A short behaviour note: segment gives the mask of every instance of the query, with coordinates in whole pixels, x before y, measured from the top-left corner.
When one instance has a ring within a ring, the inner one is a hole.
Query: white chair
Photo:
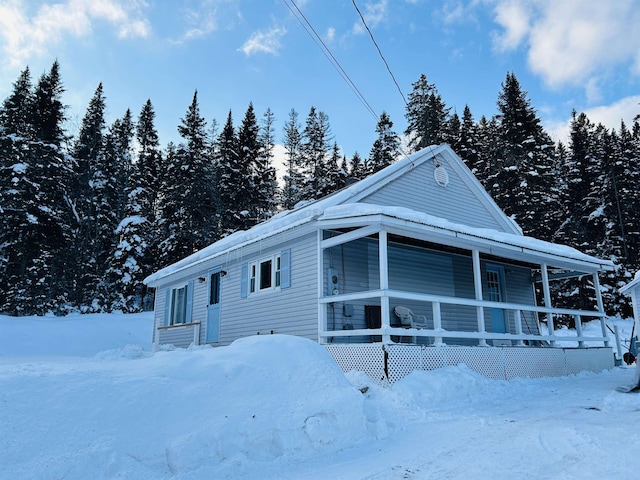
[[[395,306],[394,311],[395,315],[400,319],[403,327],[408,328],[414,328],[418,329],[423,328],[428,328],[426,316],[414,314],[409,308],[402,306]]]

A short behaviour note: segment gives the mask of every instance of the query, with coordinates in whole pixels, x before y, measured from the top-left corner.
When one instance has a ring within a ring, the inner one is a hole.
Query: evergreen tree
[[[233,170],[232,183],[228,186],[233,188],[234,196],[232,205],[234,206],[234,215],[229,218],[230,223],[225,226],[233,231],[249,229],[258,222],[258,212],[261,208],[258,187],[258,174],[257,170],[261,147],[259,140],[259,127],[252,103],[250,103],[238,131],[238,163],[231,166]]]
[[[31,201],[37,193],[37,187],[30,178],[33,170],[30,164],[30,141],[32,137],[33,91],[29,69],[26,68],[13,85],[13,90],[0,109],[0,209],[2,223],[0,231],[0,285],[0,311],[16,315],[32,313],[24,310],[32,299],[30,290],[23,280],[30,266],[30,260],[36,256],[37,244],[32,237],[32,226],[37,221],[31,212]]]
[[[366,173],[370,175],[392,164],[398,157],[400,153],[400,137],[392,130],[393,124],[386,112],[382,112],[376,126],[376,132],[378,136],[374,143],[368,159]]]
[[[276,171],[273,165],[273,161],[275,144],[275,131],[274,129],[275,117],[271,110],[268,108],[263,117],[261,124],[261,129],[258,140],[259,140],[260,148],[255,167],[256,177],[255,183],[256,201],[256,211],[253,217],[260,221],[265,221],[272,217],[277,211],[278,197],[278,193]]]
[[[545,213],[554,209],[557,199],[552,190],[554,182],[553,172],[554,154],[553,143],[541,126],[540,121],[516,78],[513,73],[508,73],[498,99],[499,125],[497,168],[495,174],[489,178],[490,182],[499,187],[493,191],[493,197],[501,208],[519,223],[525,234],[540,238],[549,238],[558,225],[550,225]]]
[[[462,118],[459,129],[459,136],[451,146],[463,160],[467,166],[472,172],[479,177],[480,172],[482,168],[481,163],[481,145],[480,138],[478,134],[478,128],[474,121],[472,114],[468,105],[465,105]]]
[[[313,107],[311,107],[302,136],[301,153],[303,182],[301,196],[303,200],[310,200],[323,197],[332,188],[328,185],[327,176],[327,159],[329,155],[331,136],[328,116],[324,112],[318,111]]]
[[[239,153],[239,141],[234,131],[232,116],[232,112],[229,111],[227,119],[218,139],[218,157],[216,161],[219,173],[218,186],[218,195],[219,199],[218,210],[220,213],[220,227],[222,236],[226,236],[237,231],[243,221],[240,215],[242,210],[238,208],[237,198],[238,192],[236,187],[240,185],[245,172],[242,171]]]
[[[404,134],[409,138],[408,147],[411,153],[432,145],[438,145],[445,142],[447,137],[448,119],[449,111],[437,90],[434,84],[428,82],[426,77],[423,73],[417,82],[413,83],[406,109],[407,128]]]
[[[340,167],[338,162],[341,158],[341,152],[336,142],[334,142],[330,156],[327,161],[326,176],[326,189],[324,194],[327,195],[339,190],[344,187],[345,183],[341,173]]]
[[[215,195],[213,191],[215,187],[212,177],[212,161],[208,157],[209,148],[206,130],[206,122],[200,113],[196,91],[185,116],[178,127],[178,131],[183,140],[174,150],[172,146],[167,155],[166,169],[159,206],[164,237],[159,246],[159,254],[162,265],[167,265],[187,256],[211,243],[218,236],[217,227],[215,223],[216,213],[214,202]]]
[[[283,201],[283,207],[288,210],[293,209],[298,202],[302,199],[302,192],[303,178],[300,170],[302,165],[302,156],[301,152],[302,146],[302,135],[300,131],[301,126],[298,121],[298,113],[292,108],[289,113],[288,119],[284,127],[284,140],[286,171],[284,176]]]
[[[350,164],[349,175],[351,179],[360,180],[366,177],[366,174],[363,162],[357,150],[352,157]]]

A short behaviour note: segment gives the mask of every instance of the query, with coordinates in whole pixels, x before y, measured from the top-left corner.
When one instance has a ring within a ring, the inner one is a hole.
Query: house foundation
[[[519,377],[554,377],[576,374],[583,371],[600,372],[614,367],[614,356],[611,347],[578,348],[528,347],[432,346],[371,343],[369,344],[329,344],[323,345],[343,371],[347,372],[353,370],[362,371],[379,384],[391,384],[403,378],[415,370],[430,370],[463,364],[480,374],[491,379],[507,380]]]

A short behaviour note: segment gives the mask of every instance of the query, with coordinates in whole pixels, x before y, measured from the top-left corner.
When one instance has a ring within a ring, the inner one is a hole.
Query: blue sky
[[[375,137],[376,120],[336,71],[290,11],[296,3],[377,115],[387,110],[399,134],[406,128],[404,101],[365,29],[351,0],[74,0],[40,1],[0,0],[0,98],[5,99],[20,71],[28,64],[35,80],[58,58],[66,91],[62,99],[69,105],[69,132],[74,134],[98,83],[103,81],[109,124],[130,108],[136,119],[147,97],[153,102],[161,143],[180,140],[176,130],[197,88],[202,115],[223,124],[230,108],[238,126],[251,100],[260,119],[268,106],[277,117],[276,136],[279,141],[290,109],[295,107],[303,124],[311,105],[328,114],[334,138],[349,157],[356,151],[367,156]],[[496,101],[507,72],[513,70],[547,128],[559,139],[564,135],[572,109],[585,112],[592,120],[617,129],[622,118],[629,124],[640,107],[640,0],[356,0],[405,97],[422,72],[435,84],[447,105],[460,113],[468,103],[475,118],[496,114]]]

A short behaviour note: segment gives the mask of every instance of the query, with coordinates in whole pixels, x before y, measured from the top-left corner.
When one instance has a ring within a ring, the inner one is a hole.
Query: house
[[[382,381],[394,381],[416,368],[429,369],[462,362],[489,377],[561,375],[586,370],[601,370],[613,366],[597,272],[613,269],[613,263],[584,254],[572,248],[524,236],[517,224],[503,213],[449,145],[428,147],[334,194],[281,213],[249,230],[235,233],[148,277],[144,283],[156,289],[154,343],[181,346],[196,344],[226,345],[247,335],[286,334],[302,336],[324,344],[343,369],[359,369]],[[553,307],[550,282],[571,277],[587,278],[597,300],[592,310],[572,310]],[[575,319],[577,348],[555,348],[557,339],[554,318],[570,315]],[[581,328],[583,319],[600,319],[603,336],[585,338]],[[536,289],[544,299],[536,302]]]

